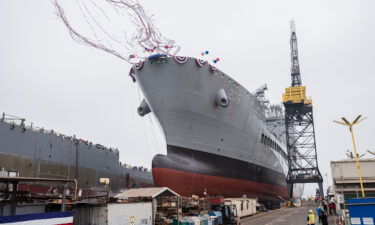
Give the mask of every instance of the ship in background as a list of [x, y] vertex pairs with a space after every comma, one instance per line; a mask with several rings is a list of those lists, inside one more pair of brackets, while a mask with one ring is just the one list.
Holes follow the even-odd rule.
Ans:
[[159, 121], [166, 139], [167, 149], [167, 155], [158, 154], [152, 160], [152, 172], [155, 186], [166, 186], [182, 195], [238, 197], [246, 196], [258, 198], [262, 202], [277, 204], [282, 199], [287, 199], [286, 175], [288, 170], [285, 137], [285, 125], [278, 120], [272, 121], [266, 114], [265, 100], [261, 94], [265, 88], [260, 89], [252, 93], [230, 77], [205, 61], [193, 58], [183, 57], [168, 57], [161, 55], [155, 55], [137, 64], [130, 70], [130, 76], [140, 87], [145, 98], [138, 109], [138, 113], [142, 116], [150, 112], [154, 114]]
[[[264, 102], [266, 117], [266, 124], [268, 129], [271, 133], [277, 137], [286, 145], [285, 117], [284, 110], [284, 109], [282, 105], [277, 104], [269, 105], [269, 101], [264, 98], [264, 88], [257, 91], [257, 95], [258, 93], [260, 97], [260, 100]], [[293, 184], [293, 193], [292, 198], [295, 199], [302, 199], [302, 197], [304, 190], [305, 185], [303, 183], [299, 183], [297, 184]], [[300, 164], [300, 160], [296, 160], [298, 164], [299, 162]]]
[[[1, 174], [12, 176], [43, 178], [77, 179], [78, 183], [78, 188], [82, 190], [83, 196], [95, 196], [104, 190], [104, 185], [100, 183], [100, 178], [110, 178], [109, 189], [115, 192], [125, 189], [136, 187], [145, 187], [154, 186], [151, 173], [147, 168], [141, 167], [133, 167], [127, 164], [124, 164], [119, 161], [119, 152], [117, 149], [105, 147], [73, 136], [68, 136], [58, 133], [53, 130], [47, 130], [30, 125], [26, 125], [25, 120], [14, 116], [3, 114], [0, 120], [0, 170], [4, 171]], [[19, 190], [37, 193], [45, 193], [49, 190], [49, 186], [20, 184]]]

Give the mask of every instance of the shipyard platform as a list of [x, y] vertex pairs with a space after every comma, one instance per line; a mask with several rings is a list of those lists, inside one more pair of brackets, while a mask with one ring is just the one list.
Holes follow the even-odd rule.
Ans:
[[[304, 202], [303, 207], [289, 208], [284, 208], [276, 210], [270, 210], [272, 211], [265, 212], [252, 216], [241, 219], [241, 224], [244, 225], [300, 225], [307, 224], [307, 213], [309, 209], [313, 209], [315, 213], [315, 209], [316, 207], [314, 202]], [[338, 225], [337, 216], [328, 215], [328, 221], [330, 225]], [[315, 220], [316, 218], [315, 224], [319, 224], [318, 216], [316, 215]]]

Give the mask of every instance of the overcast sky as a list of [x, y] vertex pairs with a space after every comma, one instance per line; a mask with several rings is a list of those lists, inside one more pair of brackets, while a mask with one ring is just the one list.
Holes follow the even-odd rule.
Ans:
[[[330, 173], [330, 161], [344, 159], [346, 150], [352, 148], [349, 130], [331, 121], [345, 115], [351, 121], [358, 113], [369, 117], [355, 128], [359, 153], [375, 149], [372, 139], [375, 129], [374, 85], [375, 77], [375, 1], [318, 0], [314, 1], [289, 0], [261, 1], [202, 1], [194, 0], [186, 1], [164, 0], [159, 1], [141, 1], [145, 8], [154, 15], [160, 30], [167, 37], [175, 40], [181, 47], [180, 55], [198, 57], [201, 51], [210, 50], [212, 57], [220, 57], [219, 68], [251, 91], [267, 82], [269, 89], [267, 95], [271, 102], [280, 103], [283, 89], [290, 85], [289, 20], [295, 18], [303, 85], [307, 85], [307, 94], [313, 98], [316, 135], [319, 163], [322, 174]], [[50, 1], [32, 0], [0, 0], [0, 111], [26, 118], [35, 125], [69, 135], [73, 135], [119, 149], [121, 161], [134, 165], [142, 165], [149, 168], [153, 154], [166, 152], [163, 136], [151, 116], [139, 117], [136, 110], [140, 100], [137, 86], [127, 76], [130, 65], [106, 53], [78, 44], [71, 39], [66, 29], [54, 14], [54, 8]], [[309, 185], [306, 189], [309, 194], [317, 185]]]

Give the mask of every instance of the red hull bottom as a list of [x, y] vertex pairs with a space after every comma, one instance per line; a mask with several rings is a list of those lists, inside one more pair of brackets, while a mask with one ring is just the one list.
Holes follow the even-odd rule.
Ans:
[[168, 187], [182, 196], [192, 196], [190, 195], [205, 196], [204, 191], [209, 196], [238, 197], [245, 195], [248, 197], [254, 197], [264, 201], [271, 201], [273, 202], [281, 200], [277, 197], [280, 196], [286, 199], [287, 197], [287, 187], [285, 186], [275, 185], [264, 183], [224, 177], [214, 176], [182, 171], [166, 168], [153, 168], [152, 170], [155, 186], [160, 187]]

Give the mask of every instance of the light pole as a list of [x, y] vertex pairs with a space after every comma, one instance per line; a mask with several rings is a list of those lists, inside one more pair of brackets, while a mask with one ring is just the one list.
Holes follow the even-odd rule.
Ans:
[[365, 119], [366, 119], [366, 117], [361, 119], [361, 115], [360, 115], [351, 123], [344, 117], [340, 118], [345, 122], [337, 121], [332, 121], [349, 127], [350, 133], [351, 133], [354, 150], [354, 153], [356, 161], [356, 165], [359, 178], [360, 182], [361, 191], [362, 193], [362, 197], [365, 197], [364, 189], [363, 186], [361, 173], [360, 166], [358, 159], [358, 155], [357, 154], [355, 141], [354, 136], [353, 127], [356, 123], [357, 124]]

